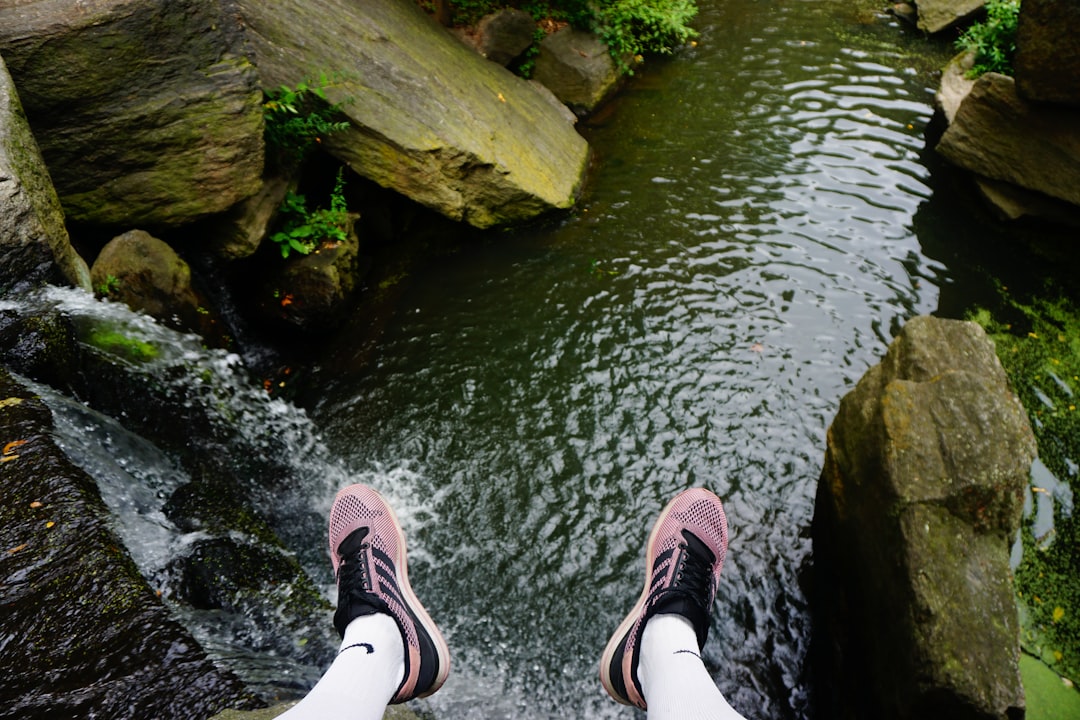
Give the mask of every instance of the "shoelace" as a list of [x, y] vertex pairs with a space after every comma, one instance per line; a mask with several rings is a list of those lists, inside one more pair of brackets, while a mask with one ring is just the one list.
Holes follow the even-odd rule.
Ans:
[[698, 607], [707, 612], [713, 598], [713, 583], [712, 562], [697, 552], [685, 540], [679, 543], [680, 557], [674, 580], [669, 589], [670, 593], [686, 597], [694, 602]]
[[342, 557], [342, 561], [339, 567], [338, 588], [343, 590], [351, 597], [359, 599], [371, 594], [371, 585], [363, 555], [369, 546], [366, 541], [360, 545], [358, 549], [346, 557]]

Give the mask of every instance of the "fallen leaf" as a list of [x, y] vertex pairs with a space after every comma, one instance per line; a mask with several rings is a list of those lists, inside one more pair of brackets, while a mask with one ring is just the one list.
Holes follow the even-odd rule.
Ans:
[[30, 503], [30, 508], [35, 509], [43, 507], [43, 503], [39, 501], [34, 501]]
[[13, 454], [11, 455], [6, 455], [0, 456], [0, 463], [4, 463], [16, 460], [20, 457]]
[[5, 455], [11, 454], [13, 449], [27, 443], [27, 440], [15, 440], [7, 443], [3, 448], [2, 453]]
[[8, 554], [14, 554], [23, 550], [29, 546], [26, 544], [22, 544], [8, 550]]
[[20, 404], [23, 400], [22, 398], [14, 397], [10, 397], [0, 401], [0, 408], [3, 408]]
[[505, 103], [507, 101], [506, 100], [504, 96], [501, 92], [497, 94], [497, 96], [500, 101], [501, 102]]
[[750, 351], [758, 353], [763, 353], [765, 348], [761, 343], [755, 343], [751, 346]]
[[46, 529], [50, 529], [55, 526], [56, 523], [53, 521], [49, 521], [45, 524]]

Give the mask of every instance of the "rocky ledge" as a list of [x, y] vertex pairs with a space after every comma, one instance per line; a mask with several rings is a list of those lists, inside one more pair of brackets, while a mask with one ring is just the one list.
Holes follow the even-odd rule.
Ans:
[[828, 448], [818, 489], [813, 526], [818, 663], [823, 716], [838, 718], [927, 718], [1015, 720], [1024, 716], [1024, 694], [1019, 673], [1019, 628], [1009, 563], [1009, 549], [1018, 532], [1030, 468], [1037, 451], [1025, 411], [1010, 388], [991, 341], [975, 323], [919, 317], [909, 321], [880, 364], [870, 369], [845, 398], [828, 433]]

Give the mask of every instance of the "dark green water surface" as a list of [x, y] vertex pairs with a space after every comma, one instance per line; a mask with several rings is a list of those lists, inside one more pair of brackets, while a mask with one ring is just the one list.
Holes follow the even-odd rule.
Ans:
[[578, 212], [540, 229], [484, 238], [399, 280], [393, 315], [375, 346], [342, 350], [315, 370], [321, 395], [308, 401], [329, 447], [394, 502], [410, 536], [413, 585], [452, 644], [455, 673], [430, 703], [445, 718], [632, 717], [636, 712], [609, 701], [596, 678], [600, 650], [642, 587], [644, 537], [654, 517], [673, 493], [695, 484], [713, 488], [726, 502], [732, 534], [705, 658], [730, 702], [750, 718], [808, 717], [814, 708], [805, 669], [811, 627], [804, 581], [811, 559], [809, 529], [828, 425], [844, 392], [879, 358], [894, 330], [911, 315], [934, 312], [957, 272], [938, 250], [944, 229], [961, 232], [972, 223], [962, 215], [939, 216], [925, 137], [937, 76], [950, 48], [929, 42], [884, 16], [835, 0], [777, 2], [703, 1], [697, 46], [641, 71], [610, 113], [583, 130], [596, 152], [596, 168]]

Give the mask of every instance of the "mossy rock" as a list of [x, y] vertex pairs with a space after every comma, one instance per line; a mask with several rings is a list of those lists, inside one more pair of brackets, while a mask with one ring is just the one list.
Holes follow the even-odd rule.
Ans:
[[232, 2], [206, 2], [202, 0], [100, 0], [91, 4], [38, 1], [0, 4], [0, 52], [6, 60], [69, 221], [108, 226], [176, 226], [226, 209], [257, 191], [263, 166], [262, 97], [253, 67], [247, 58], [241, 21]]

